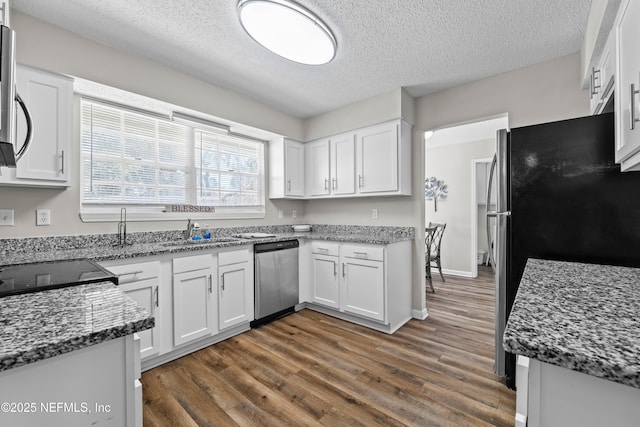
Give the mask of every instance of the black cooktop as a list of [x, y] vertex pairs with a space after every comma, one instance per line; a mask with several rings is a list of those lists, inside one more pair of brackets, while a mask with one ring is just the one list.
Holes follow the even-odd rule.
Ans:
[[0, 297], [41, 291], [84, 284], [108, 281], [118, 284], [117, 276], [88, 259], [47, 262], [12, 265], [0, 267]]

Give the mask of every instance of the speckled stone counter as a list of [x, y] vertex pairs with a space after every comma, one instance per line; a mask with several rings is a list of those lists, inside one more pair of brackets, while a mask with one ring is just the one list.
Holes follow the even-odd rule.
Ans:
[[[101, 261], [186, 252], [217, 248], [221, 248], [294, 239], [307, 239], [376, 244], [388, 244], [415, 239], [414, 227], [381, 227], [337, 225], [312, 225], [312, 232], [292, 233], [292, 226], [231, 227], [214, 229], [214, 238], [211, 242], [192, 244], [179, 244], [183, 240], [182, 231], [131, 233], [128, 238], [129, 245], [122, 247], [116, 245], [116, 234], [98, 235], [57, 236], [36, 238], [13, 238], [0, 240], [0, 266], [5, 265], [87, 258], [97, 261]], [[237, 234], [255, 232], [271, 233], [276, 237], [253, 239], [234, 238]], [[229, 238], [229, 241], [215, 241], [216, 238]]]
[[504, 334], [504, 346], [506, 351], [630, 386], [640, 389], [640, 269], [598, 265], [529, 259], [526, 266]]
[[151, 328], [155, 325], [154, 318], [134, 301], [125, 295], [111, 282], [104, 282], [0, 298], [0, 371], [3, 371], [69, 352]]

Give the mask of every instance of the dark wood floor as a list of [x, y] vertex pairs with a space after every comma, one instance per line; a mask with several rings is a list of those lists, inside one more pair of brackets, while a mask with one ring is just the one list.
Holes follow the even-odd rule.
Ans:
[[343, 426], [514, 426], [515, 393], [505, 387], [493, 373], [493, 286], [491, 273], [484, 269], [477, 280], [446, 276], [446, 283], [434, 278], [435, 294], [427, 293], [427, 304], [430, 315], [426, 321], [412, 320], [393, 335], [380, 333], [308, 310], [302, 311], [146, 372], [142, 374], [145, 426]]

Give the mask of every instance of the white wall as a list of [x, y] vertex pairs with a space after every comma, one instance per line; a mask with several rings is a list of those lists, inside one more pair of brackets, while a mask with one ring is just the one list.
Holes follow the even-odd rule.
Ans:
[[[473, 270], [471, 254], [476, 250], [471, 248], [474, 242], [472, 224], [472, 193], [476, 192], [475, 186], [472, 187], [472, 160], [492, 157], [495, 153], [495, 140], [486, 139], [467, 143], [447, 145], [432, 148], [427, 145], [426, 154], [426, 177], [433, 176], [444, 181], [447, 186], [448, 194], [446, 199], [438, 202], [438, 210], [434, 211], [434, 201], [426, 201], [426, 223], [431, 222], [447, 224], [441, 245], [441, 264], [443, 269], [450, 273], [467, 276], [471, 276]], [[477, 213], [477, 205], [473, 205]]]
[[[16, 11], [12, 11], [12, 26], [16, 33], [17, 62], [46, 70], [83, 78], [240, 123], [298, 139], [304, 138], [303, 121], [299, 119], [236, 94], [180, 73], [151, 61], [124, 53], [94, 42]], [[99, 233], [113, 233], [117, 232], [116, 223], [82, 223], [78, 216], [80, 201], [79, 186], [79, 170], [75, 169], [71, 177], [72, 186], [66, 190], [0, 187], [0, 208], [15, 210], [15, 227], [0, 227], [0, 237], [15, 237]], [[291, 219], [292, 209], [297, 209], [299, 217], [304, 214], [304, 203], [299, 201], [266, 201], [266, 217], [262, 220], [238, 220], [212, 221], [213, 226], [259, 224], [284, 224], [301, 221]], [[186, 225], [182, 221], [133, 222], [128, 225], [128, 231], [180, 229]], [[39, 208], [51, 209], [52, 226], [35, 227], [35, 211]], [[76, 120], [75, 138], [71, 145], [78, 148], [71, 153], [73, 164], [79, 165], [79, 132]], [[285, 218], [278, 219], [278, 210], [285, 211]]]

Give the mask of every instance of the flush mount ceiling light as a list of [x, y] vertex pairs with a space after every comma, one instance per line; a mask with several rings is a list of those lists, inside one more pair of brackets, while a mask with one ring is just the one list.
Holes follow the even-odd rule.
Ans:
[[286, 0], [239, 0], [237, 8], [240, 21], [245, 31], [257, 42], [271, 51], [285, 58], [295, 62], [311, 65], [319, 65], [327, 63], [334, 58], [337, 45], [335, 38], [329, 28], [316, 16], [312, 12], [293, 2]]

